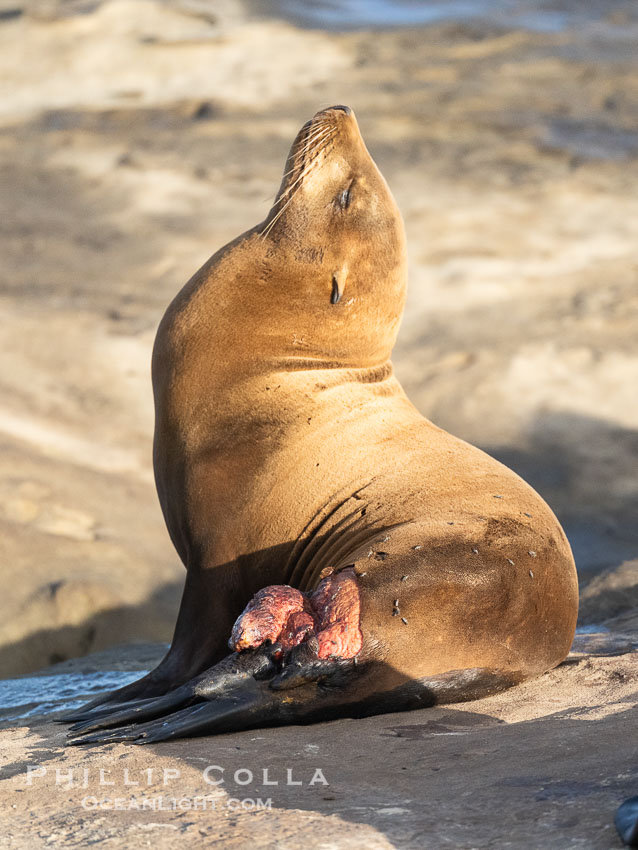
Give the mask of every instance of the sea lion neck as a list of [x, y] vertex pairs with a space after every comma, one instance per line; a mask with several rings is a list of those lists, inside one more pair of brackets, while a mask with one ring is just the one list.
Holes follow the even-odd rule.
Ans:
[[373, 298], [354, 271], [345, 282], [351, 290], [336, 304], [331, 292], [344, 282], [335, 275], [328, 275], [320, 264], [297, 261], [292, 270], [282, 263], [275, 274], [273, 267], [278, 261], [252, 232], [245, 241], [204, 268], [174, 301], [161, 323], [158, 333], [170, 347], [172, 361], [188, 369], [198, 363], [207, 374], [246, 377], [261, 372], [338, 371], [375, 372], [390, 361], [402, 313], [404, 296], [396, 297], [397, 281], [389, 280], [389, 298]]

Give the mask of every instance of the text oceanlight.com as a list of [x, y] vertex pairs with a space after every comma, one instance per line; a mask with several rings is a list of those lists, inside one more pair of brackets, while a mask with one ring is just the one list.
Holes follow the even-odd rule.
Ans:
[[92, 795], [85, 796], [81, 801], [82, 807], [87, 810], [166, 811], [210, 811], [220, 809], [238, 811], [272, 810], [272, 799], [246, 797], [241, 799], [218, 794], [175, 797], [161, 795], [136, 797], [99, 797]]

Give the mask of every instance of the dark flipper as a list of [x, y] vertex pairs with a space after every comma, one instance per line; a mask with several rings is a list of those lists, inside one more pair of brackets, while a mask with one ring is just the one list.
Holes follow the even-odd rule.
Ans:
[[276, 719], [278, 703], [282, 700], [268, 689], [268, 684], [251, 679], [242, 683], [231, 695], [197, 703], [166, 716], [143, 723], [136, 723], [110, 730], [99, 731], [71, 739], [68, 743], [72, 745], [88, 743], [106, 743], [120, 741], [130, 741], [141, 744], [207, 733], [228, 731], [246, 728], [252, 725], [267, 724]]
[[273, 675], [276, 669], [272, 660], [276, 647], [261, 647], [256, 650], [249, 650], [242, 653], [232, 653], [209, 670], [165, 695], [153, 698], [108, 704], [102, 703], [93, 707], [93, 702], [62, 718], [62, 722], [70, 722], [75, 724], [72, 728], [72, 732], [89, 731], [153, 718], [169, 712], [203, 696], [223, 695], [228, 685], [255, 676]]
[[[134, 688], [128, 685], [105, 694], [101, 694], [74, 711], [67, 714], [56, 720], [62, 723], [72, 723], [90, 716], [96, 716], [101, 713], [109, 713], [125, 705], [130, 705], [143, 702], [154, 698], [154, 696], [140, 697], [140, 683], [144, 683], [147, 676], [132, 683]], [[143, 684], [141, 691], [142, 695], [145, 691]]]
[[165, 715], [192, 702], [198, 698], [194, 695], [192, 685], [188, 683], [166, 695], [155, 699], [140, 700], [114, 705], [101, 711], [90, 712], [71, 726], [68, 737], [113, 727], [150, 720], [160, 716]]
[[[333, 659], [321, 660], [316, 657], [314, 642], [294, 648], [282, 658], [279, 646], [266, 646], [230, 655], [217, 665], [171, 693], [155, 700], [144, 700], [118, 706], [114, 711], [89, 712], [81, 722], [76, 723], [69, 735], [68, 745], [129, 741], [141, 744], [200, 734], [234, 731], [257, 726], [300, 721], [316, 715], [325, 707], [340, 703], [339, 686], [355, 672], [357, 666], [354, 660]], [[292, 688], [292, 695], [280, 692]]]
[[228, 611], [220, 609], [218, 592], [215, 583], [209, 580], [208, 571], [190, 570], [187, 575], [179, 614], [171, 647], [159, 665], [146, 675], [118, 689], [98, 696], [65, 717], [62, 722], [74, 722], [84, 718], [97, 709], [111, 712], [129, 703], [161, 697], [190, 681], [224, 657], [226, 650], [226, 637], [229, 633], [234, 619]]

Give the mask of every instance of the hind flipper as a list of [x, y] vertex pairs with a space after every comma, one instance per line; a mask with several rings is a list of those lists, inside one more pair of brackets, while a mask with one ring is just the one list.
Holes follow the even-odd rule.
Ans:
[[252, 724], [268, 723], [275, 714], [275, 695], [269, 693], [267, 686], [254, 680], [249, 682], [241, 681], [241, 687], [225, 697], [219, 697], [209, 701], [201, 701], [163, 717], [143, 723], [134, 723], [111, 730], [99, 731], [85, 735], [79, 735], [68, 741], [69, 745], [126, 741], [143, 744], [170, 739], [214, 732], [231, 731], [245, 728]]
[[258, 678], [275, 672], [272, 657], [277, 648], [266, 646], [253, 650], [249, 650], [243, 653], [232, 653], [212, 668], [171, 692], [155, 699], [139, 700], [107, 707], [99, 711], [88, 712], [81, 717], [73, 715], [75, 722], [70, 731], [69, 737], [88, 732], [156, 718], [196, 700], [203, 698], [213, 699], [217, 696], [223, 697], [227, 689], [244, 680], [254, 676]]
[[133, 701], [116, 705], [111, 708], [98, 712], [90, 712], [71, 726], [67, 737], [71, 738], [83, 734], [113, 727], [150, 720], [167, 714], [171, 711], [182, 707], [195, 699], [192, 690], [191, 682], [161, 697]]
[[[239, 731], [250, 727], [300, 721], [316, 715], [323, 709], [341, 701], [327, 684], [338, 686], [357, 669], [354, 659], [321, 659], [316, 656], [317, 640], [292, 649], [282, 657], [279, 646], [265, 645], [259, 649], [232, 655], [174, 693], [129, 710], [123, 709], [94, 722], [90, 721], [75, 726], [69, 736], [69, 745], [126, 741], [143, 744], [192, 735]], [[246, 656], [252, 659], [252, 665], [245, 662]], [[167, 715], [165, 711], [180, 707]]]

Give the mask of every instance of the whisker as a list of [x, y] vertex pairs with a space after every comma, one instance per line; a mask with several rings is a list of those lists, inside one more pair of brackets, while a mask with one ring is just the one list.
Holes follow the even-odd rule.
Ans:
[[[289, 196], [281, 208], [272, 219], [262, 233], [260, 238], [266, 238], [278, 220], [282, 215], [292, 201], [297, 190], [303, 180], [308, 174], [316, 162], [318, 154], [326, 147], [331, 137], [335, 134], [336, 130], [335, 126], [331, 126], [327, 129], [323, 128], [323, 132], [319, 131], [314, 134], [311, 139], [304, 140], [304, 145], [303, 152], [310, 151], [301, 172], [295, 180], [278, 198], [277, 203], [281, 203], [288, 194]], [[298, 151], [295, 155], [295, 160], [300, 155], [302, 151]], [[294, 168], [283, 177], [295, 170]]]
[[305, 140], [304, 141], [304, 146], [294, 153], [293, 160], [294, 164], [289, 171], [285, 172], [282, 179], [284, 179], [295, 171], [298, 165], [298, 161], [303, 154], [320, 138], [328, 134], [324, 132], [317, 133], [313, 136]]
[[[295, 152], [293, 159], [294, 165], [282, 175], [282, 182], [297, 169], [299, 158], [317, 141], [324, 138], [328, 138], [332, 133], [325, 133], [318, 131], [304, 140], [304, 147]], [[319, 126], [319, 130], [323, 130], [327, 126], [332, 123], [324, 120]], [[292, 188], [288, 187], [280, 197], [280, 200]], [[277, 196], [269, 196], [265, 201]], [[331, 126], [329, 129], [334, 130], [335, 128]], [[303, 177], [303, 171], [300, 176]], [[313, 130], [317, 130], [316, 126]]]
[[[295, 154], [295, 161], [304, 154], [305, 154], [314, 147], [316, 147], [318, 151], [324, 140], [325, 140], [336, 132], [335, 128], [331, 128], [314, 137], [301, 149]], [[297, 164], [297, 162], [295, 165], [288, 174], [293, 171]]]
[[261, 235], [263, 239], [268, 235], [281, 215], [283, 214], [288, 206], [292, 201], [294, 197], [293, 193], [287, 200], [283, 206], [273, 218]]
[[[314, 160], [314, 158], [308, 160], [301, 172], [298, 176], [280, 195], [279, 200], [280, 201], [295, 188], [300, 181], [306, 176], [308, 169]], [[327, 142], [327, 140], [331, 134], [329, 133], [324, 137]], [[315, 153], [318, 153], [320, 149], [319, 145]]]
[[316, 126], [311, 129], [307, 135], [303, 140], [303, 145], [307, 147], [308, 143], [310, 143], [319, 136], [323, 134], [327, 130], [334, 129], [332, 124], [325, 123]]
[[297, 150], [293, 156], [293, 167], [283, 175], [282, 179], [284, 179], [295, 171], [298, 165], [299, 158], [320, 138], [327, 134], [323, 132], [317, 132], [316, 134], [304, 140], [304, 146]]
[[280, 210], [271, 221], [267, 227], [262, 234], [262, 238], [266, 237], [272, 229], [274, 225], [279, 218], [293, 199], [294, 196], [291, 196]]
[[304, 146], [294, 153], [294, 158], [295, 160], [299, 158], [306, 151], [321, 138], [322, 138], [331, 133], [335, 128], [324, 128], [312, 136], [304, 140]]

